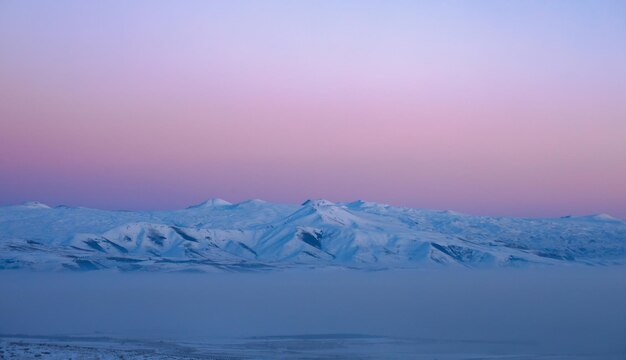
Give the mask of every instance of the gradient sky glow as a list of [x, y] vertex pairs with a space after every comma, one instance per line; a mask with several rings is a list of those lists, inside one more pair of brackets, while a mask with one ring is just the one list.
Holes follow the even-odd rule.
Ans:
[[605, 212], [626, 218], [626, 1], [64, 1], [1, 0], [0, 5], [0, 205], [29, 200], [104, 208], [151, 209], [180, 208], [214, 196], [236, 201], [252, 198], [294, 203], [309, 198], [327, 198], [334, 201], [361, 199], [415, 207], [449, 209], [476, 214], [531, 216], [551, 216]]

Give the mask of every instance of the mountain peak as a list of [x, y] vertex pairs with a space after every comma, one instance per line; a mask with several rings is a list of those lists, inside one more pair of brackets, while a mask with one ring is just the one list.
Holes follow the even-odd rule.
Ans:
[[25, 208], [36, 209], [50, 209], [51, 207], [43, 203], [36, 201], [28, 201], [21, 204], [21, 206]]
[[365, 201], [360, 199], [349, 203], [344, 204], [349, 208], [353, 209], [374, 208], [387, 208], [391, 205], [374, 202]]
[[259, 199], [250, 199], [248, 200], [242, 201], [238, 203], [237, 204], [237, 205], [252, 204], [258, 205], [267, 204], [267, 202], [263, 200]]
[[611, 215], [605, 213], [601, 213], [599, 214], [595, 214], [588, 217], [591, 218], [591, 219], [601, 221], [620, 221], [620, 219], [616, 218]]
[[226, 206], [231, 205], [233, 204], [225, 200], [218, 198], [212, 198], [201, 203], [188, 207], [188, 209], [197, 208], [208, 208]]
[[309, 199], [302, 203], [302, 206], [309, 206], [314, 207], [329, 206], [336, 205], [336, 204], [328, 200], [322, 199]]
[[339, 224], [343, 226], [355, 224], [362, 221], [358, 217], [351, 213], [345, 205], [336, 203], [323, 199], [309, 199], [303, 203], [300, 209], [299, 209], [289, 217], [291, 221], [298, 219], [298, 221], [302, 221], [304, 219], [309, 222], [318, 225], [325, 223], [332, 223]]
[[586, 220], [589, 221], [611, 222], [618, 221], [616, 222], [622, 221], [621, 219], [614, 217], [611, 215], [604, 213], [598, 213], [600, 214], [595, 214], [584, 216], [574, 216], [570, 215], [561, 217], [561, 219]]

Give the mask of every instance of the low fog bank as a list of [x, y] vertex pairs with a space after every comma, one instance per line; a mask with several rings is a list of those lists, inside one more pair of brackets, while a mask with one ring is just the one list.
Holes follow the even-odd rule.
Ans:
[[587, 268], [566, 269], [465, 271], [453, 270], [422, 271], [418, 270], [370, 272], [340, 270], [296, 271], [254, 274], [176, 274], [62, 273], [0, 272], [0, 334], [101, 334], [118, 336], [199, 339], [271, 335], [347, 333], [423, 338], [529, 343], [543, 351], [604, 352], [626, 352], [626, 268], [599, 269]]

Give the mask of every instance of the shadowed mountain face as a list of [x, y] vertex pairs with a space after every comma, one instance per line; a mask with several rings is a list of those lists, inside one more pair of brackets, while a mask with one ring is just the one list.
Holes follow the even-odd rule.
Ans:
[[304, 266], [309, 267], [333, 266], [370, 269], [452, 266], [479, 267], [517, 267], [576, 264], [583, 265], [613, 265], [626, 263], [626, 222], [604, 214], [581, 217], [567, 217], [555, 219], [530, 219], [472, 216], [452, 212], [402, 208], [369, 202], [335, 203], [325, 200], [308, 200], [299, 206], [276, 204], [255, 200], [234, 204], [218, 199], [213, 199], [183, 210], [146, 212], [112, 211], [65, 207], [52, 208], [38, 202], [0, 208], [0, 268], [9, 269], [25, 268], [43, 270], [89, 270], [106, 269], [160, 271], [251, 271]]

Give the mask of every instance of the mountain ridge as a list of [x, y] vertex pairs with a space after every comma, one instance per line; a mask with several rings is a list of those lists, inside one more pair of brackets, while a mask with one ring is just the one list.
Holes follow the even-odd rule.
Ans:
[[[335, 202], [321, 198], [310, 198], [300, 203], [300, 207], [308, 203], [345, 206], [349, 208], [361, 206], [365, 208], [370, 207], [388, 208], [407, 209], [447, 213], [452, 215], [482, 217], [500, 218], [531, 219], [555, 219], [578, 218], [585, 218], [601, 220], [607, 220], [626, 221], [626, 218], [621, 218], [605, 212], [595, 213], [591, 213], [584, 215], [564, 215], [553, 217], [538, 217], [516, 216], [492, 215], [479, 215], [457, 211], [450, 209], [436, 209], [418, 208], [403, 206], [397, 206], [384, 203], [369, 201], [358, 199], [353, 201], [343, 202]], [[166, 212], [186, 210], [196, 208], [228, 206], [235, 207], [241, 205], [254, 204], [258, 205], [267, 204], [287, 206], [298, 206], [297, 203], [274, 203], [257, 198], [249, 199], [236, 202], [230, 202], [221, 198], [208, 198], [207, 200], [181, 208], [158, 210], [140, 210], [118, 209], [101, 209], [93, 207], [77, 206], [73, 206], [62, 204], [52, 206], [36, 200], [30, 200], [17, 204], [10, 204], [0, 205], [0, 209], [5, 208], [18, 207], [48, 209], [68, 208], [73, 209], [88, 209], [101, 211], [122, 212]]]
[[300, 205], [276, 204], [257, 199], [243, 201], [235, 204], [219, 199], [211, 199], [177, 211], [114, 211], [75, 207], [51, 207], [39, 202], [0, 207], [0, 269], [69, 270], [113, 269], [124, 271], [251, 271], [299, 267], [338, 267], [368, 269], [456, 266], [467, 267], [512, 267], [588, 265], [599, 266], [626, 264], [626, 222], [605, 214], [540, 219], [526, 218], [475, 216], [446, 211], [406, 208], [359, 200], [351, 202], [337, 203], [322, 199], [308, 199]]

